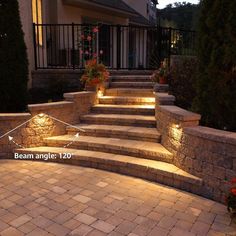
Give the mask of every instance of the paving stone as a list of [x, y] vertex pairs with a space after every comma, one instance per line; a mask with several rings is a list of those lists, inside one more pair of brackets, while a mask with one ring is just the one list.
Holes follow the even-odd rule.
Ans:
[[4, 230], [1, 232], [1, 236], [23, 236], [24, 234], [20, 231], [12, 227], [8, 227], [8, 228]]
[[191, 228], [191, 232], [195, 233], [196, 234], [204, 235], [207, 234], [210, 228], [210, 225], [199, 221], [196, 221], [193, 225], [192, 230]]
[[115, 228], [115, 231], [120, 232], [118, 233], [126, 234], [126, 235], [130, 233], [130, 232], [138, 225], [134, 223], [129, 221], [124, 220], [119, 226]]
[[81, 224], [78, 228], [74, 229], [71, 233], [71, 235], [85, 236], [86, 235], [93, 230], [93, 228], [85, 224]]
[[[169, 235], [174, 236], [196, 236], [196, 234], [188, 231], [186, 231], [182, 229], [174, 227], [175, 228], [171, 228], [173, 229], [171, 230]], [[202, 236], [205, 234], [199, 234]]]
[[97, 219], [93, 217], [83, 213], [78, 214], [75, 218], [77, 220], [85, 224], [89, 225], [96, 221]]
[[33, 218], [27, 215], [23, 215], [19, 217], [9, 223], [11, 225], [14, 227], [18, 227], [24, 224], [32, 219]]
[[155, 227], [155, 229], [154, 227], [148, 235], [149, 236], [158, 236], [156, 235], [161, 236], [167, 236], [169, 232], [169, 231], [163, 228], [159, 227]]
[[91, 225], [92, 227], [97, 229], [105, 233], [109, 233], [116, 227], [112, 225], [100, 220], [99, 220], [97, 221]]
[[78, 194], [80, 195], [78, 195], [72, 198], [75, 200], [82, 203], [86, 203], [90, 201], [92, 199], [90, 198], [85, 196]]

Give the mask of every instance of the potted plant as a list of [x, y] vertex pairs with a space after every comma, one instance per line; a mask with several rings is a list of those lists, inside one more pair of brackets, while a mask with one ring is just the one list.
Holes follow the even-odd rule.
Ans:
[[153, 82], [161, 84], [167, 84], [168, 80], [169, 73], [169, 69], [166, 62], [164, 61], [162, 61], [160, 66], [158, 70], [154, 71], [153, 76], [152, 74], [152, 78]]
[[233, 178], [231, 181], [231, 185], [232, 185], [230, 189], [230, 191], [228, 195], [226, 200], [227, 204], [227, 208], [233, 218], [234, 217], [236, 216], [236, 178]]
[[86, 63], [84, 72], [81, 78], [81, 81], [85, 83], [85, 89], [91, 91], [97, 91], [99, 87], [99, 86], [103, 85], [104, 82], [108, 80], [109, 74], [104, 64], [100, 63], [97, 63], [97, 59], [95, 58], [92, 59], [87, 61]]

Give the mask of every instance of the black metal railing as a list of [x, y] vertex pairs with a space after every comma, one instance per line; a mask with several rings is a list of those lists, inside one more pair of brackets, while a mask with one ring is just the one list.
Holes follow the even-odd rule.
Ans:
[[172, 54], [179, 55], [194, 55], [195, 51], [195, 32], [168, 28], [118, 25], [109, 25], [103, 24], [99, 25], [77, 24], [33, 24], [34, 40], [35, 69], [83, 69], [87, 60], [94, 58], [103, 63], [110, 69], [153, 69], [157, 68], [161, 61], [166, 58], [169, 59]]

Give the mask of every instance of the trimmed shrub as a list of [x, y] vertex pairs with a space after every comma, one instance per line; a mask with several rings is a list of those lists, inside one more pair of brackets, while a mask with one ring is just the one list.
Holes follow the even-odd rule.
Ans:
[[176, 105], [188, 110], [191, 109], [192, 104], [194, 97], [196, 93], [194, 86], [197, 74], [197, 69], [198, 63], [196, 58], [194, 57], [188, 57], [182, 56], [175, 60], [172, 64], [170, 70], [170, 78], [169, 83], [170, 89], [170, 93], [176, 97]]
[[236, 25], [236, 1], [228, 0], [202, 0], [200, 4], [201, 10], [199, 24], [199, 74], [197, 79], [196, 88], [197, 95], [193, 107], [195, 111], [201, 113], [204, 125], [211, 126], [217, 128], [231, 130], [236, 130], [236, 47], [236, 33], [235, 29]]
[[26, 107], [27, 101], [27, 92], [28, 70], [28, 63], [25, 43], [24, 41], [24, 37], [20, 20], [18, 1], [16, 0], [0, 0], [0, 67], [0, 112], [15, 112], [24, 111]]

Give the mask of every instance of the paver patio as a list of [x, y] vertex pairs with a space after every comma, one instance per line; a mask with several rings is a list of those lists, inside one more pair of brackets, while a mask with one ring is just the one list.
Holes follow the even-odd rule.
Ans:
[[95, 169], [59, 164], [38, 162], [3, 160], [0, 163], [0, 236], [15, 236], [26, 235], [30, 236], [45, 235], [93, 235], [98, 236], [103, 235], [118, 236], [122, 235], [137, 236], [158, 236], [171, 235], [176, 236], [180, 235], [195, 236], [213, 236], [236, 235], [236, 226], [230, 218], [224, 205], [215, 202], [198, 196], [158, 184], [134, 178]]

